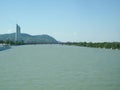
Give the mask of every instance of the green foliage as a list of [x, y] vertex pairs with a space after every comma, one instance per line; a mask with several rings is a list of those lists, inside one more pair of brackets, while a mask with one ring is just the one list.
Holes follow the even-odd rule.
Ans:
[[6, 41], [1, 40], [0, 43], [2, 44], [13, 45], [15, 44], [14, 41], [10, 40], [6, 40]]
[[24, 45], [24, 41], [23, 40], [19, 42], [17, 42], [19, 41], [15, 42], [11, 40], [5, 40], [7, 41], [0, 40], [0, 44], [13, 45]]
[[2, 40], [0, 40], [0, 44], [4, 44], [4, 41]]
[[19, 41], [17, 41], [16, 40], [15, 45], [24, 45], [24, 41], [23, 40], [21, 41], [17, 42]]
[[68, 43], [63, 43], [67, 45], [72, 45], [81, 46], [90, 47], [101, 48], [114, 49], [120, 49], [120, 42], [109, 42], [97, 43], [87, 42], [89, 43], [85, 42], [66, 42]]

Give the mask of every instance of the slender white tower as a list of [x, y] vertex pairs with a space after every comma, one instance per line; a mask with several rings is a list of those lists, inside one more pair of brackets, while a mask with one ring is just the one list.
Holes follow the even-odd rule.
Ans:
[[16, 25], [16, 32], [15, 37], [15, 41], [19, 41], [17, 42], [21, 41], [21, 34], [20, 30], [22, 29], [20, 27], [17, 23]]

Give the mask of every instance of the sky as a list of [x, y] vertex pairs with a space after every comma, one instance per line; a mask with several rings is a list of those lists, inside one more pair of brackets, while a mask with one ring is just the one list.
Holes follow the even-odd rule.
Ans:
[[56, 40], [66, 42], [66, 41], [77, 42], [85, 42], [83, 41], [90, 42], [120, 42], [120, 0], [0, 0], [0, 34], [8, 33], [12, 33], [16, 31], [15, 30], [16, 24], [19, 24], [21, 27], [21, 32], [23, 33], [27, 33], [32, 35], [36, 35], [47, 34], [55, 38]]

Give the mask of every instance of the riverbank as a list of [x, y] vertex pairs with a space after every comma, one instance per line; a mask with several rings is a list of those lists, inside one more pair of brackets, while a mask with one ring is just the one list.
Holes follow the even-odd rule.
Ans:
[[99, 48], [112, 49], [116, 49], [120, 50], [120, 42], [101, 42], [97, 43], [89, 42], [67, 42], [62, 44], [68, 45], [81, 46], [88, 47]]
[[5, 49], [9, 49], [12, 48], [8, 45], [0, 45], [0, 51], [7, 50]]

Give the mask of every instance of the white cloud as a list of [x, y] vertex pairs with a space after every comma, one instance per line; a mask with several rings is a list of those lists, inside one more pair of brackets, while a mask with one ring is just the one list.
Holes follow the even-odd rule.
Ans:
[[12, 29], [8, 29], [7, 32], [8, 33], [14, 33], [16, 31]]
[[78, 36], [78, 33], [77, 32], [73, 32], [73, 36]]

